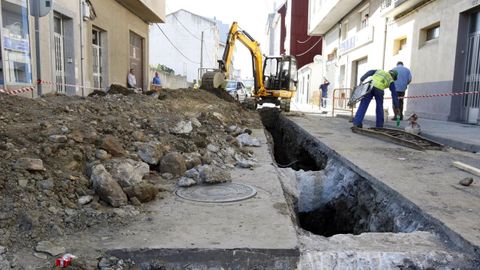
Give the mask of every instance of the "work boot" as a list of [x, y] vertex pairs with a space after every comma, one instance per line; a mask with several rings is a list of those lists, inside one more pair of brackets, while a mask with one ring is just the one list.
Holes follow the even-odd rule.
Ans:
[[355, 125], [354, 123], [353, 127], [359, 128], [363, 128], [363, 124]]

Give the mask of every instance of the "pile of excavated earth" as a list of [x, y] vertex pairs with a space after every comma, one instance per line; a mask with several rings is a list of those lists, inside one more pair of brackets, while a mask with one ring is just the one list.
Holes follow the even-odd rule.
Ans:
[[259, 144], [250, 134], [250, 129], [259, 128], [261, 124], [257, 114], [243, 108], [240, 104], [225, 100], [203, 90], [164, 90], [146, 95], [138, 94], [120, 88], [107, 94], [97, 93], [86, 98], [56, 95], [33, 99], [28, 99], [14, 96], [0, 95], [0, 237], [0, 269], [17, 268], [19, 258], [14, 255], [18, 249], [29, 250], [40, 258], [54, 258], [65, 251], [46, 240], [84, 230], [94, 225], [107, 226], [122, 226], [143, 213], [145, 203], [171, 196], [175, 187], [229, 181], [231, 169], [236, 166], [247, 168], [255, 165], [255, 156], [244, 146]]

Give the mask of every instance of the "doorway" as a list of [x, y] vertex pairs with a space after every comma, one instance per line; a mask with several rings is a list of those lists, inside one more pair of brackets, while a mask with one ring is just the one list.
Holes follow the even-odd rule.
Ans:
[[54, 20], [54, 46], [55, 74], [56, 92], [65, 93], [65, 52], [64, 48], [65, 44], [64, 39], [64, 21], [61, 15], [55, 13]]
[[[469, 27], [467, 44], [465, 73], [464, 88], [464, 92], [476, 92], [480, 91], [480, 11], [477, 11], [469, 15]], [[479, 117], [480, 101], [480, 92], [475, 94], [470, 94], [464, 95], [463, 102], [463, 120], [469, 123], [476, 123]]]
[[354, 73], [352, 77], [354, 80], [352, 83], [352, 88], [353, 88], [360, 84], [360, 80], [363, 75], [368, 71], [368, 57], [366, 57], [355, 61], [355, 64], [353, 65], [354, 69]]
[[144, 84], [143, 61], [143, 47], [144, 39], [140, 36], [134, 33], [135, 32], [130, 32], [130, 68], [133, 68], [135, 77], [136, 77], [137, 87], [143, 88]]

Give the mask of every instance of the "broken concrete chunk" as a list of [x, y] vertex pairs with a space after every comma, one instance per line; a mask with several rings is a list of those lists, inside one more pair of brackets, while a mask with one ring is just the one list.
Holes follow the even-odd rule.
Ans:
[[68, 139], [65, 135], [52, 135], [48, 137], [51, 142], [58, 143], [65, 143], [69, 140]]
[[201, 122], [196, 118], [191, 118], [191, 122], [194, 127], [198, 128], [202, 126]]
[[106, 136], [101, 142], [99, 147], [105, 150], [113, 156], [116, 157], [126, 156], [126, 151], [118, 140], [112, 136]]
[[111, 174], [107, 171], [103, 165], [97, 165], [92, 168], [91, 177], [91, 181], [94, 189], [99, 196], [101, 200], [105, 201], [114, 207], [119, 207], [127, 204], [127, 197], [120, 186], [117, 181], [113, 180]]
[[108, 154], [108, 152], [102, 149], [98, 149], [97, 151], [96, 149], [96, 155], [95, 153], [96, 158], [102, 160], [106, 160], [111, 158], [111, 155]]
[[463, 179], [459, 182], [460, 185], [465, 186], [470, 186], [473, 182], [474, 181], [472, 177], [468, 177]]
[[170, 173], [174, 176], [181, 176], [187, 171], [184, 157], [180, 154], [176, 152], [172, 152], [167, 154], [162, 158], [162, 159], [160, 163], [160, 172], [163, 173]]
[[160, 143], [156, 142], [148, 142], [150, 143], [145, 143], [138, 145], [138, 149], [137, 153], [140, 158], [145, 162], [151, 165], [157, 165], [163, 155], [163, 150], [160, 146]]
[[182, 187], [189, 187], [197, 184], [197, 183], [194, 179], [187, 177], [181, 177], [177, 183], [177, 186]]
[[87, 196], [83, 196], [78, 199], [78, 203], [81, 205], [85, 205], [93, 201], [93, 197], [89, 195], [85, 195]]
[[246, 133], [243, 133], [236, 137], [237, 141], [243, 146], [248, 146], [259, 147], [261, 146], [260, 141], [256, 138], [253, 137]]
[[193, 168], [191, 169], [187, 171], [186, 170], [185, 177], [190, 178], [191, 178], [196, 181], [199, 181], [200, 179], [200, 172], [195, 168]]
[[216, 153], [220, 150], [218, 146], [212, 144], [208, 144], [207, 146], [207, 150], [211, 152]]
[[170, 132], [173, 134], [187, 134], [191, 133], [193, 129], [191, 121], [181, 121], [177, 123], [175, 127], [170, 129]]
[[35, 248], [35, 251], [45, 253], [50, 255], [51, 256], [57, 256], [66, 252], [65, 248], [61, 246], [56, 245], [49, 241], [40, 241]]
[[214, 166], [203, 166], [201, 167], [200, 168], [200, 176], [202, 181], [206, 183], [212, 184], [219, 183], [229, 182], [232, 180], [230, 172], [224, 169], [219, 168]]
[[149, 165], [143, 162], [137, 161], [130, 159], [115, 159], [107, 162], [107, 167], [110, 173], [115, 180], [123, 187], [129, 187], [134, 186], [142, 182], [143, 177], [149, 174], [150, 170]]
[[158, 193], [158, 189], [154, 186], [150, 184], [146, 183], [142, 183], [133, 187], [129, 187], [124, 189], [126, 194], [130, 199], [135, 198], [137, 198], [140, 202], [144, 203], [149, 202], [155, 199], [155, 198]]
[[44, 171], [46, 170], [41, 159], [23, 158], [21, 158], [17, 160], [14, 165], [14, 168], [19, 169], [23, 169], [31, 171]]

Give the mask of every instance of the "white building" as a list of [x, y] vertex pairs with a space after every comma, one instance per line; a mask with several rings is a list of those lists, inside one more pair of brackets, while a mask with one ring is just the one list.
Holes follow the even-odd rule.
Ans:
[[[457, 1], [445, 0], [311, 0], [309, 4], [309, 35], [323, 35], [323, 45], [326, 77], [329, 78], [334, 88], [352, 88], [357, 85], [361, 76], [370, 69], [383, 69], [388, 70], [394, 67], [397, 61], [401, 61], [412, 70], [413, 80], [407, 91], [407, 96], [479, 91], [480, 87], [480, 61], [480, 7], [480, 1], [462, 0]], [[425, 99], [406, 99], [406, 114], [416, 113], [421, 117], [433, 119], [468, 122], [475, 122], [479, 119], [480, 94], [455, 97], [451, 96]], [[391, 108], [391, 102], [384, 102], [385, 108]], [[373, 113], [374, 106], [370, 106], [369, 114]], [[390, 96], [390, 91], [386, 91], [386, 96]]]
[[165, 24], [158, 26], [153, 24], [150, 28], [150, 64], [154, 66], [161, 64], [173, 69], [176, 74], [187, 76], [187, 80], [192, 82], [198, 78], [198, 72], [199, 68], [218, 68], [217, 60], [222, 58], [224, 44], [226, 37], [221, 37], [219, 27], [221, 23], [215, 20], [191, 13], [191, 12], [181, 9], [166, 16]]

